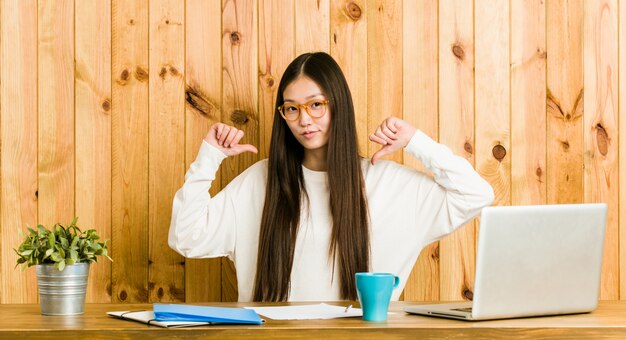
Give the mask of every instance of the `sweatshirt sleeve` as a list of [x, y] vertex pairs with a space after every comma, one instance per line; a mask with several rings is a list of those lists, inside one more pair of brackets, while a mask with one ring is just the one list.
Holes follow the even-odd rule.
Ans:
[[193, 258], [208, 258], [222, 256], [232, 257], [235, 245], [236, 230], [234, 208], [228, 190], [223, 190], [214, 197], [210, 197], [209, 190], [220, 164], [227, 157], [223, 153], [209, 144], [203, 141], [196, 159], [191, 165], [185, 176], [185, 182], [175, 195], [173, 203], [172, 216], [168, 239], [169, 246], [183, 256]]
[[494, 199], [494, 193], [490, 184], [479, 175], [465, 158], [456, 155], [446, 146], [436, 142], [419, 130], [416, 130], [415, 134], [404, 149], [422, 163], [434, 175], [434, 181], [430, 180], [421, 181], [417, 205], [416, 218], [419, 223], [425, 226], [425, 241], [429, 243], [436, 240], [458, 228], [479, 214], [482, 208], [491, 204]]

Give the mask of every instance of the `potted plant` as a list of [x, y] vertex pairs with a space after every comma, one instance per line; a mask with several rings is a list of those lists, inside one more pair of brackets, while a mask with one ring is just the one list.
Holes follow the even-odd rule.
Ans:
[[107, 252], [106, 241], [98, 242], [100, 237], [95, 230], [81, 231], [77, 225], [77, 217], [75, 217], [71, 224], [66, 227], [58, 223], [53, 226], [51, 230], [42, 225], [38, 225], [36, 231], [28, 226], [28, 233], [25, 237], [20, 229], [19, 233], [23, 241], [15, 251], [19, 256], [16, 267], [21, 264], [24, 269], [35, 265], [37, 276], [42, 315], [71, 315], [84, 313], [84, 306], [90, 263], [97, 262], [98, 256], [103, 256], [112, 261]]

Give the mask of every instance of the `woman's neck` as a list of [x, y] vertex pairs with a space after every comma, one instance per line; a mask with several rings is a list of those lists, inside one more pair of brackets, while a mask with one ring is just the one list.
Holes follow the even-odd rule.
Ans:
[[317, 171], [327, 171], [327, 145], [320, 148], [312, 150], [304, 149], [304, 156], [302, 164], [310, 170]]

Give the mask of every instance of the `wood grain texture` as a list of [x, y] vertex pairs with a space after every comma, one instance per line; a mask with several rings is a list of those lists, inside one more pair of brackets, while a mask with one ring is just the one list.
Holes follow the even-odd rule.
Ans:
[[[96, 229], [103, 240], [111, 240], [111, 60], [111, 24], [110, 1], [90, 0], [76, 2], [75, 24], [76, 28], [76, 73], [75, 86], [76, 126], [76, 212], [82, 229]], [[111, 303], [111, 262], [102, 258], [98, 264], [90, 266], [87, 302]]]
[[293, 18], [295, 14], [295, 6], [293, 2], [288, 0], [259, 0], [259, 37], [258, 46], [259, 52], [258, 57], [259, 77], [258, 81], [259, 101], [258, 107], [259, 111], [259, 142], [257, 146], [260, 159], [268, 158], [271, 139], [271, 135], [275, 111], [275, 104], [278, 87], [284, 71], [294, 58], [295, 36], [294, 21], [285, 18]]
[[[450, 147], [454, 153], [463, 157], [473, 164], [475, 159], [474, 116], [474, 59], [473, 2], [460, 0], [439, 0], [439, 122], [439, 141]], [[475, 228], [473, 223], [469, 223], [440, 241], [440, 300], [444, 301], [470, 299], [473, 295], [475, 256]]]
[[75, 156], [74, 85], [74, 23], [72, 19], [74, 15], [74, 0], [43, 0], [38, 2], [38, 96], [38, 222], [50, 227], [55, 223], [69, 224], [74, 217], [75, 201], [74, 193], [75, 187]]
[[36, 226], [37, 222], [37, 64], [37, 0], [22, 1], [18, 0], [0, 1], [0, 238], [0, 303], [37, 303], [36, 277], [34, 268], [23, 272], [15, 267], [17, 257], [13, 251], [22, 241], [16, 230], [26, 231], [25, 225]]
[[619, 299], [618, 218], [619, 171], [618, 156], [618, 42], [617, 1], [606, 1], [584, 2], [584, 118], [584, 158], [584, 202], [603, 202], [608, 204], [608, 211], [602, 269], [601, 299]]
[[[251, 0], [243, 1], [223, 0], [222, 7], [222, 121], [244, 131], [245, 136], [239, 143], [258, 145], [259, 138], [258, 93], [258, 48], [257, 3]], [[241, 172], [257, 161], [258, 156], [250, 152], [246, 152], [235, 157], [229, 157], [221, 164], [222, 183], [228, 183]], [[222, 301], [237, 301], [237, 283], [234, 268], [230, 260], [222, 259]]]
[[296, 56], [309, 52], [316, 52], [321, 51], [329, 53], [330, 48], [330, 36], [329, 32], [330, 28], [330, 0], [301, 0], [295, 2], [295, 36], [296, 40], [295, 51]]
[[494, 190], [495, 198], [494, 205], [511, 205], [511, 157], [510, 114], [510, 104], [509, 27], [509, 4], [505, 2], [492, 2], [484, 0], [476, 0], [474, 9], [475, 35], [475, 65], [476, 75], [475, 82], [476, 90], [475, 94], [476, 126], [476, 168], [482, 177], [490, 183]]
[[[626, 166], [621, 165], [619, 169], [619, 210], [619, 281], [620, 285], [619, 292], [619, 296], [620, 300], [626, 300], [626, 206], [624, 198], [626, 198]], [[626, 103], [623, 98], [626, 98], [626, 6], [622, 5], [618, 6], [619, 10], [618, 18], [619, 22], [619, 62], [619, 99], [618, 101], [620, 118], [618, 119], [620, 136], [626, 136]], [[618, 159], [622, 160], [626, 159], [626, 148], [623, 144], [619, 148], [619, 152]]]
[[546, 2], [547, 79], [546, 108], [547, 138], [546, 142], [547, 156], [547, 171], [546, 175], [547, 203], [583, 203], [583, 65], [583, 1], [575, 1], [557, 0]]
[[[184, 260], [166, 247], [172, 199], [211, 122], [220, 121], [240, 127], [247, 133], [243, 142], [259, 146], [260, 156], [248, 153], [225, 160], [211, 193], [215, 192], [268, 152], [276, 89], [285, 66], [302, 51], [327, 51], [338, 61], [351, 87], [355, 106], [360, 150], [365, 157], [379, 149], [366, 138], [389, 114], [404, 118], [475, 165], [496, 189], [498, 204], [608, 202], [609, 210], [602, 298], [626, 298], [626, 233], [619, 233], [619, 220], [626, 220], [621, 197], [626, 197], [626, 167], [620, 167], [619, 135], [626, 127], [619, 119], [620, 97], [626, 97], [624, 58], [626, 7], [617, 0], [486, 1], [448, 0], [224, 0], [220, 1], [126, 0], [1, 0], [0, 11], [0, 302], [37, 302], [34, 270], [22, 272], [13, 268], [19, 240], [15, 230], [26, 224], [68, 222], [77, 214], [82, 227], [96, 227], [110, 242], [113, 261], [109, 278], [106, 260], [93, 267], [89, 301], [140, 302], [162, 299], [196, 301], [237, 300], [237, 279], [229, 260]], [[411, 300], [458, 300], [471, 297], [474, 276], [475, 228], [472, 223], [424, 250], [404, 296]], [[397, 152], [390, 158], [421, 169], [412, 158]]]
[[511, 89], [510, 102], [511, 110], [511, 201], [511, 205], [546, 204], [546, 87], [537, 85], [546, 83], [546, 27], [545, 2], [541, 0], [528, 1], [515, 0], [511, 2], [511, 42]]
[[[215, 338], [220, 339], [266, 339], [270, 338], [291, 339], [378, 339], [385, 338], [420, 339], [590, 339], [623, 339], [626, 335], [626, 305], [621, 301], [602, 301], [594, 313], [558, 316], [474, 322], [462, 322], [437, 318], [429, 318], [407, 314], [402, 310], [406, 303], [392, 302], [389, 309], [392, 313], [386, 322], [376, 323], [364, 321], [359, 318], [343, 318], [323, 320], [277, 320], [267, 319], [263, 325], [216, 325], [182, 328], [172, 328], [148, 327], [140, 323], [115, 319], [107, 316], [106, 311], [151, 309], [151, 304], [87, 304], [84, 315], [79, 318], [66, 318], [62, 323], [56, 318], [39, 315], [38, 305], [7, 305], [0, 309], [0, 339], [57, 339], [61, 338], [84, 339], [170, 339], [174, 338], [197, 339]], [[240, 307], [258, 305], [250, 303], [212, 303], [215, 307]], [[270, 304], [277, 307], [285, 304]], [[344, 302], [340, 305], [346, 305], [351, 302]]]
[[149, 80], [149, 95], [151, 99], [149, 110], [149, 240], [149, 301], [184, 301], [185, 269], [183, 258], [168, 246], [168, 234], [171, 218], [171, 212], [174, 193], [184, 184], [185, 160], [185, 83], [184, 78], [185, 54], [185, 3], [177, 0], [150, 0], [150, 35], [149, 72], [152, 76]]
[[367, 89], [367, 65], [368, 61], [367, 54], [367, 28], [368, 22], [365, 1], [342, 0], [344, 1], [331, 1], [330, 23], [331, 37], [330, 53], [340, 66], [347, 80], [352, 96], [355, 113], [356, 124], [359, 146], [359, 151], [362, 156], [366, 156], [369, 142], [368, 120], [367, 111], [368, 106]]
[[[185, 97], [186, 101], [185, 128], [185, 168], [188, 169], [190, 165], [195, 159], [201, 144], [211, 125], [220, 121], [221, 115], [221, 20], [207, 20], [207, 16], [211, 13], [221, 13], [221, 5], [220, 1], [186, 0], [185, 26], [190, 29], [185, 29]], [[185, 259], [185, 302], [221, 301], [221, 259]], [[211, 195], [217, 194], [221, 188], [221, 180], [218, 172], [211, 188]]]
[[[368, 66], [367, 70], [368, 98], [368, 135], [374, 133], [383, 120], [391, 116], [402, 118], [402, 95], [403, 87], [402, 64], [402, 37], [402, 1], [396, 0], [391, 1], [367, 0], [368, 24], [368, 39], [367, 44]], [[384, 158], [402, 163], [403, 157], [401, 152], [397, 152]], [[368, 156], [371, 157], [381, 146], [375, 143], [368, 143]]]
[[112, 266], [112, 302], [148, 302], [148, 145], [148, 108], [149, 104], [148, 87], [148, 0], [129, 1], [123, 0], [112, 0], [112, 166], [112, 251], [114, 262]]
[[[438, 94], [438, 14], [437, 1], [427, 0], [404, 2], [403, 14], [403, 116], [405, 120], [435, 140], [438, 140], [439, 133]], [[439, 300], [440, 273], [439, 268], [439, 242], [435, 242], [422, 249], [404, 291], [404, 299], [408, 301], [434, 301]], [[424, 171], [423, 165], [413, 157], [405, 153], [404, 158], [405, 165]]]

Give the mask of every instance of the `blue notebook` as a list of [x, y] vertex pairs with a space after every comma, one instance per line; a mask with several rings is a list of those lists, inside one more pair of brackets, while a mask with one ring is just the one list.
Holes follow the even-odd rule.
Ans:
[[245, 324], [262, 324], [263, 321], [255, 311], [250, 309], [190, 305], [178, 304], [159, 304], [155, 303], [153, 306], [154, 316], [157, 321], [186, 321], [201, 322], [222, 323]]

